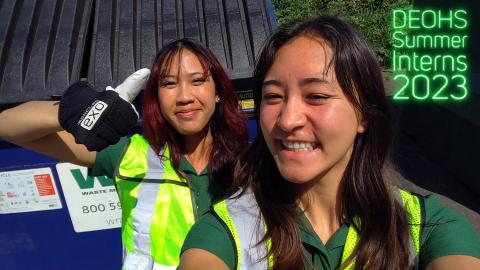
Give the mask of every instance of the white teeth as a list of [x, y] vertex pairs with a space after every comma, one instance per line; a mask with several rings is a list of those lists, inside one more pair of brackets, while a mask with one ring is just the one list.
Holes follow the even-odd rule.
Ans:
[[301, 151], [308, 151], [313, 150], [314, 146], [314, 143], [306, 142], [292, 142], [284, 140], [282, 140], [282, 145], [289, 150], [296, 151], [294, 152]]

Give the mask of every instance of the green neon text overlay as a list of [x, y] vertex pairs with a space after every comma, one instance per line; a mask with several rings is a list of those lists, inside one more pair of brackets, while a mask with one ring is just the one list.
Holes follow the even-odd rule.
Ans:
[[393, 12], [393, 29], [442, 29], [448, 28], [451, 29], [464, 29], [468, 26], [467, 11], [462, 9], [456, 10], [450, 10], [446, 11], [429, 9], [424, 10], [412, 9], [408, 10], [396, 9]]
[[[419, 74], [412, 76], [408, 76], [404, 74], [398, 74], [394, 76], [394, 80], [400, 82], [400, 89], [395, 94], [393, 98], [396, 100], [408, 100], [412, 99], [417, 100], [425, 100], [429, 99], [434, 100], [447, 100], [451, 99], [456, 100], [462, 100], [466, 98], [468, 93], [466, 76], [457, 74], [450, 77], [443, 74], [437, 74], [432, 76], [428, 76], [424, 74]], [[431, 86], [435, 85], [435, 87]]]
[[444, 49], [442, 48], [455, 49], [464, 49], [469, 35], [459, 35], [437, 34], [433, 35], [429, 34], [410, 35], [405, 32], [401, 30], [393, 32], [393, 48], [408, 48], [412, 49], [427, 48], [438, 49], [436, 48]]
[[468, 61], [465, 50], [468, 45], [468, 14], [466, 10], [462, 9], [443, 10], [429, 9], [422, 10], [418, 9], [395, 9], [392, 13], [392, 64], [391, 68], [394, 73], [394, 80], [398, 85], [398, 89], [395, 89], [394, 100], [402, 101], [409, 100], [426, 101], [430, 100], [435, 101], [460, 101], [468, 98], [468, 80], [466, 76], [468, 69]]

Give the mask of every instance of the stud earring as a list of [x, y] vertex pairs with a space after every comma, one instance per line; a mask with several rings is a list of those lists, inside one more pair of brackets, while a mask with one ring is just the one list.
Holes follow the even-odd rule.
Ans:
[[220, 101], [219, 95], [218, 97], [217, 95], [215, 99], [216, 103], [219, 103]]

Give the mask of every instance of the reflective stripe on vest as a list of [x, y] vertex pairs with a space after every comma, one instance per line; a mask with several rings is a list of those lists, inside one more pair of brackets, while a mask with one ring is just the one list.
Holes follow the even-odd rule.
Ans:
[[[213, 207], [216, 214], [228, 229], [233, 239], [235, 245], [236, 259], [236, 270], [252, 269], [259, 270], [271, 269], [273, 265], [273, 261], [270, 255], [268, 258], [268, 262], [266, 262], [267, 247], [270, 248], [271, 242], [267, 240], [267, 245], [257, 245], [264, 236], [266, 230], [264, 222], [252, 191], [249, 189], [239, 197], [237, 197], [238, 193], [230, 198], [216, 203]], [[416, 269], [418, 261], [415, 255], [418, 255], [420, 239], [421, 209], [420, 201], [418, 197], [400, 189], [400, 196], [409, 221], [412, 247], [412, 253], [411, 268]], [[342, 265], [353, 252], [359, 239], [358, 234], [354, 228], [354, 226], [350, 226], [347, 233], [347, 237], [342, 256]], [[345, 269], [354, 269], [355, 263], [353, 259]]]
[[124, 251], [123, 269], [127, 270], [134, 269], [175, 269], [179, 262], [180, 250], [185, 238], [195, 219], [190, 189], [185, 179], [181, 178], [174, 170], [170, 160], [169, 150], [166, 145], [158, 156], [141, 135], [133, 135], [117, 170], [115, 179], [118, 193], [122, 206], [122, 239]]

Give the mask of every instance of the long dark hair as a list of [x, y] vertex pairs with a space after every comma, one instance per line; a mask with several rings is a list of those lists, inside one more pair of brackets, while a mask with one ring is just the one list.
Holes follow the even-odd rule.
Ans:
[[[221, 100], [216, 105], [214, 113], [208, 124], [213, 137], [213, 145], [210, 153], [208, 165], [209, 173], [213, 174], [219, 171], [236, 160], [239, 152], [247, 145], [248, 135], [246, 124], [246, 116], [240, 106], [236, 96], [232, 82], [212, 52], [196, 41], [185, 39], [181, 39], [172, 42], [163, 47], [158, 53], [151, 68], [151, 74], [147, 82], [143, 98], [142, 115], [143, 119], [142, 126], [144, 136], [152, 147], [158, 153], [168, 142], [172, 163], [178, 173], [179, 160], [183, 149], [183, 136], [170, 125], [162, 115], [158, 102], [158, 87], [162, 80], [167, 74], [170, 68], [173, 58], [179, 56], [183, 50], [188, 50], [198, 57], [205, 74], [211, 75], [215, 84], [216, 93]], [[221, 178], [225, 180], [231, 179], [231, 176]]]
[[[355, 138], [352, 155], [341, 180], [338, 193], [340, 197], [340, 222], [348, 223], [359, 231], [360, 239], [356, 249], [350, 258], [356, 260], [356, 269], [405, 269], [409, 262], [409, 238], [407, 218], [402, 206], [394, 198], [385, 181], [384, 170], [387, 163], [392, 134], [389, 109], [386, 100], [380, 69], [371, 48], [364, 38], [350, 25], [335, 17], [321, 17], [314, 20], [298, 23], [280, 29], [267, 40], [255, 69], [253, 85], [257, 124], [259, 120], [262, 86], [265, 76], [275, 60], [276, 54], [281, 47], [297, 37], [302, 36], [325, 40], [334, 52], [329, 67], [334, 69], [339, 84], [347, 98], [361, 115], [366, 124], [366, 131]], [[304, 261], [300, 236], [296, 226], [299, 221], [300, 213], [297, 205], [298, 195], [298, 185], [287, 181], [280, 173], [259, 129], [256, 138], [248, 149], [240, 158], [235, 175], [235, 185], [240, 186], [251, 186], [268, 228], [263, 242], [270, 238], [272, 242], [270, 254], [274, 256], [274, 269], [302, 269], [309, 264]], [[354, 223], [354, 217], [359, 217], [362, 225]]]

